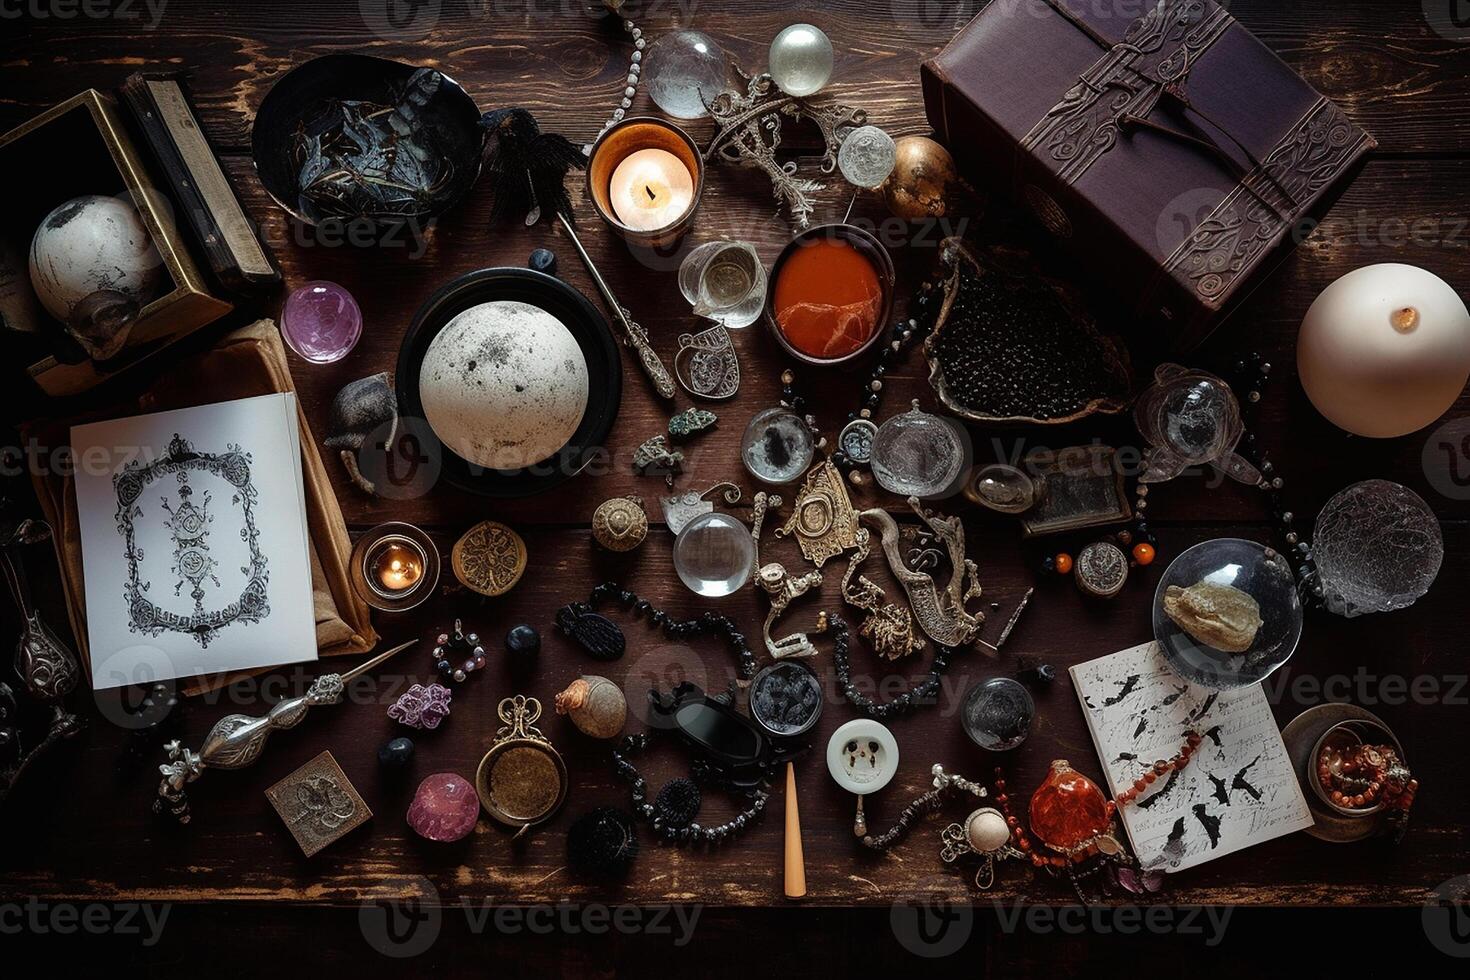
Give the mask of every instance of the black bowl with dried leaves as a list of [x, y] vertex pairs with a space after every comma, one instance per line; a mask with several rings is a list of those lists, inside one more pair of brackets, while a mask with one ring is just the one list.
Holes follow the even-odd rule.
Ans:
[[282, 208], [307, 225], [385, 231], [438, 217], [463, 198], [478, 178], [486, 145], [478, 108], [463, 88], [441, 71], [358, 54], [333, 54], [314, 59], [290, 71], [271, 88], [259, 108], [252, 131], [252, 156], [263, 186]]

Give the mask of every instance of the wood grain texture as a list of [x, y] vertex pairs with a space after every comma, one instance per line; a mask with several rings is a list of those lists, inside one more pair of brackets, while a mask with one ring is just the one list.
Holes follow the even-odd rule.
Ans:
[[[533, 557], [524, 581], [499, 601], [446, 595], [413, 614], [379, 621], [385, 645], [429, 633], [458, 616], [493, 640], [518, 621], [538, 626], [546, 645], [536, 669], [517, 677], [499, 662], [457, 690], [453, 716], [441, 731], [421, 737], [412, 773], [396, 783], [377, 772], [375, 748], [395, 731], [383, 711], [403, 684], [427, 678], [428, 649], [409, 651], [344, 706], [319, 710], [301, 729], [279, 736], [257, 769], [207, 774], [195, 787], [196, 827], [169, 834], [145, 814], [156, 780], [150, 768], [116, 771], [126, 732], [108, 721], [111, 701], [96, 706], [90, 731], [49, 760], [49, 776], [22, 784], [0, 814], [0, 837], [27, 842], [7, 855], [0, 891], [46, 897], [355, 906], [367, 898], [415, 895], [442, 902], [697, 901], [720, 907], [781, 904], [779, 808], [738, 845], [708, 855], [658, 847], [649, 839], [628, 882], [618, 887], [577, 878], [565, 868], [564, 833], [573, 816], [594, 805], [626, 802], [601, 746], [554, 718], [545, 727], [567, 759], [575, 789], [563, 813], [518, 845], [487, 820], [461, 845], [431, 846], [408, 832], [402, 817], [419, 777], [441, 770], [472, 774], [495, 729], [494, 703], [513, 692], [549, 699], [578, 673], [599, 671], [624, 684], [635, 706], [648, 688], [688, 677], [717, 690], [734, 676], [726, 651], [705, 643], [675, 645], [616, 614], [631, 639], [624, 660], [600, 667], [552, 631], [555, 608], [616, 577], [679, 616], [708, 609], [674, 579], [667, 531], [657, 527], [641, 550], [619, 558], [593, 550], [585, 523], [602, 498], [636, 491], [651, 503], [663, 484], [631, 475], [631, 451], [669, 416], [630, 365], [609, 468], [532, 501], [489, 502], [440, 486], [423, 498], [366, 500], [328, 460], [348, 522], [358, 531], [385, 519], [409, 519], [433, 529], [444, 550], [469, 523], [490, 516], [522, 528]], [[1424, 434], [1380, 443], [1345, 437], [1315, 415], [1293, 376], [1294, 331], [1312, 297], [1335, 277], [1370, 261], [1412, 261], [1458, 283], [1470, 282], [1470, 160], [1462, 154], [1470, 113], [1470, 47], [1435, 35], [1415, 4], [1234, 2], [1233, 13], [1381, 139], [1380, 151], [1319, 227], [1199, 355], [1214, 364], [1245, 348], [1263, 351], [1278, 367], [1262, 408], [1262, 438], [1286, 476], [1292, 507], [1311, 515], [1334, 490], [1363, 477], [1388, 477], [1417, 489], [1444, 520], [1448, 560], [1431, 595], [1410, 611], [1352, 621], [1314, 614], [1298, 653], [1267, 687], [1280, 722], [1323, 700], [1356, 700], [1393, 724], [1424, 784], [1407, 842], [1340, 848], [1298, 834], [1201, 867], [1169, 883], [1173, 901], [1313, 905], [1419, 904], [1444, 879], [1463, 870], [1468, 842], [1458, 787], [1466, 701], [1462, 597], [1470, 583], [1470, 504], [1436, 491], [1465, 454]], [[614, 24], [563, 11], [500, 5], [489, 11], [448, 0], [424, 37], [381, 38], [365, 28], [359, 4], [170, 2], [156, 30], [123, 23], [44, 22], [0, 36], [0, 125], [9, 125], [83, 86], [111, 87], [140, 66], [188, 68], [206, 126], [294, 284], [320, 277], [342, 282], [360, 298], [368, 326], [358, 350], [330, 368], [292, 362], [301, 398], [321, 437], [329, 399], [346, 380], [394, 367], [399, 341], [422, 300], [454, 276], [483, 266], [520, 265], [534, 246], [556, 248], [566, 280], [597, 300], [563, 235], [549, 228], [489, 227], [485, 187], [420, 243], [375, 251], [330, 244], [290, 224], [257, 184], [247, 155], [252, 111], [279, 75], [316, 54], [351, 49], [437, 65], [454, 75], [484, 108], [520, 103], [536, 111], [547, 128], [589, 138], [605, 118], [628, 52]], [[956, 706], [970, 682], [1014, 670], [1022, 654], [1066, 666], [1129, 646], [1149, 635], [1148, 602], [1158, 569], [1138, 574], [1118, 603], [1091, 605], [1065, 580], [1036, 581], [1031, 568], [1043, 546], [1022, 543], [1015, 523], [965, 510], [968, 537], [997, 620], [1034, 583], [1039, 591], [1000, 661], [972, 653], [953, 667], [938, 704], [892, 724], [905, 758], [897, 780], [869, 804], [870, 821], [881, 828], [926, 784], [932, 762], [980, 779], [998, 760], [973, 748], [958, 728]], [[798, 763], [809, 892], [805, 906], [880, 906], [937, 893], [965, 903], [977, 895], [937, 858], [937, 831], [959, 811], [930, 819], [889, 856], [866, 855], [851, 838], [852, 801], [826, 777], [821, 754], [828, 733], [855, 713], [838, 698], [826, 653], [819, 664], [830, 691], [811, 756]], [[916, 67], [974, 13], [977, 4], [842, 0], [800, 13], [831, 32], [840, 54], [832, 95], [866, 107], [894, 133], [924, 132]], [[311, 862], [302, 858], [264, 799], [265, 787], [329, 747], [378, 816]], [[1161, 488], [1149, 498], [1163, 561], [1198, 540], [1232, 533], [1265, 541], [1270, 532], [1254, 495], [1193, 476]], [[574, 188], [593, 257], [668, 358], [691, 319], [672, 279], [676, 260], [637, 258], [600, 229]], [[745, 478], [734, 453], [746, 419], [775, 400], [782, 361], [759, 325], [737, 334], [745, 384], [715, 432], [690, 444], [685, 487]], [[768, 262], [790, 233], [758, 174], [713, 171], [695, 236], [727, 234], [755, 241]], [[1022, 798], [1059, 756], [1096, 776], [1098, 761], [1063, 669], [1028, 744], [1003, 763]], [[652, 37], [680, 22], [712, 33], [750, 66], [761, 63], [766, 39], [794, 16], [788, 5], [765, 1], [654, 9], [642, 22]], [[1052, 429], [973, 430], [979, 460], [1099, 438], [1124, 447], [1137, 440], [1125, 418]], [[194, 746], [217, 718], [304, 688], [315, 667], [189, 704], [185, 741]], [[865, 198], [853, 213], [895, 236], [904, 292], [931, 270], [938, 234], [891, 223]], [[852, 407], [859, 377], [802, 377], [819, 420], [834, 428]], [[981, 179], [961, 211], [979, 238], [1020, 235]], [[996, 898], [1065, 902], [1067, 885], [1002, 865]], [[889, 376], [885, 413], [929, 392], [917, 356]], [[641, 759], [654, 786], [687, 770], [685, 752], [666, 744]], [[765, 605], [749, 591], [718, 605], [756, 639]], [[809, 622], [818, 607], [837, 609], [837, 571], [784, 622]], [[860, 648], [853, 664], [881, 692], [905, 682]], [[819, 215], [840, 217], [848, 199], [835, 188], [821, 194]], [[712, 793], [701, 819], [724, 820], [730, 804]], [[1437, 689], [1418, 700], [1400, 689], [1418, 678]], [[781, 543], [770, 554], [796, 568], [796, 551]], [[1086, 535], [1045, 544], [1074, 550]], [[1446, 421], [1470, 416], [1464, 397]], [[859, 500], [894, 504], [867, 490]]]

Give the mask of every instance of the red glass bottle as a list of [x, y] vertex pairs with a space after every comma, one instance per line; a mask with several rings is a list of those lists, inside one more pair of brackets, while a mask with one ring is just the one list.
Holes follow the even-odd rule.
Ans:
[[1073, 769], [1066, 760], [1052, 761], [1050, 774], [1033, 795], [1030, 802], [1030, 825], [1032, 833], [1044, 843], [1055, 849], [1068, 853], [1104, 833], [1111, 822], [1111, 812], [1104, 794], [1092, 780]]

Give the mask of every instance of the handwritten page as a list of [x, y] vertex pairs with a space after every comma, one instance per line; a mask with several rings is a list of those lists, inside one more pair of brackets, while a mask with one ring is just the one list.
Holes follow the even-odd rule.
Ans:
[[1183, 870], [1252, 845], [1308, 827], [1313, 821], [1261, 684], [1221, 693], [1190, 684], [1169, 669], [1156, 643], [1150, 642], [1072, 667], [1070, 671], [1113, 796], [1132, 785], [1150, 764], [1176, 755], [1188, 729], [1204, 736], [1187, 768], [1161, 778], [1122, 812], [1122, 822], [1142, 867], [1172, 871]]

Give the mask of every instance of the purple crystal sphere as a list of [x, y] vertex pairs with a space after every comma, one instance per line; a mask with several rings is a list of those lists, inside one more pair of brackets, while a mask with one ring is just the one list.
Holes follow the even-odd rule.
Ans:
[[294, 289], [287, 298], [282, 308], [280, 330], [287, 344], [302, 357], [315, 363], [329, 363], [339, 360], [352, 350], [360, 338], [362, 330], [361, 310], [352, 295], [342, 286], [329, 281], [312, 281]]
[[474, 829], [478, 819], [480, 803], [475, 787], [468, 781], [457, 774], [444, 772], [430, 775], [421, 782], [407, 813], [407, 822], [417, 834], [429, 840], [441, 842], [459, 841]]

